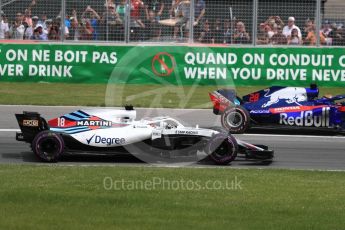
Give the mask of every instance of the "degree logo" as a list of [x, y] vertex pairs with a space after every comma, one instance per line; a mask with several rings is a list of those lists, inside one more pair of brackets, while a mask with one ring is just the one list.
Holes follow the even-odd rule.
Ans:
[[166, 77], [171, 75], [174, 70], [175, 65], [173, 64], [175, 63], [174, 58], [172, 55], [166, 52], [162, 52], [155, 55], [152, 60], [152, 70], [154, 74], [160, 77]]
[[90, 139], [86, 139], [87, 143], [90, 144], [90, 143], [95, 135], [95, 133]]

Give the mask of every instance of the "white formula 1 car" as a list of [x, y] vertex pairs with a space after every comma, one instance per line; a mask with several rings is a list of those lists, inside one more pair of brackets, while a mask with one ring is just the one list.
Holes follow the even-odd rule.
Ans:
[[237, 157], [241, 157], [247, 160], [254, 160], [266, 162], [272, 161], [273, 151], [262, 145], [254, 145], [244, 142], [221, 130], [213, 129], [205, 129], [197, 127], [185, 127], [178, 121], [170, 117], [164, 117], [144, 118], [136, 121], [136, 112], [131, 105], [123, 109], [83, 109], [53, 119], [48, 122], [36, 112], [24, 112], [16, 116], [21, 132], [16, 135], [16, 140], [30, 143], [33, 151], [40, 160], [47, 162], [57, 162], [62, 154], [82, 153], [93, 154], [131, 154], [147, 162], [188, 157], [195, 158], [203, 153], [217, 164], [227, 165]]

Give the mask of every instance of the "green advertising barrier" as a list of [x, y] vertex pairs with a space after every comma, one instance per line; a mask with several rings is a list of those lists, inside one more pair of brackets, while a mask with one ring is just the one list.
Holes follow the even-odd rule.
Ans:
[[44, 44], [0, 44], [0, 81], [13, 82], [53, 82], [76, 83], [116, 83], [139, 84], [206, 85], [235, 85], [239, 86], [252, 85], [306, 85], [312, 82], [316, 82], [321, 86], [345, 86], [345, 50], [340, 48], [290, 48], [206, 47], [180, 46], [127, 46]]

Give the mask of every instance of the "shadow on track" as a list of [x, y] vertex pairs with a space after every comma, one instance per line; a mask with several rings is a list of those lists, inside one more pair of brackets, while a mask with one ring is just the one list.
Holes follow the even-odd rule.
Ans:
[[[103, 164], [115, 164], [122, 165], [120, 164], [148, 165], [149, 163], [144, 162], [132, 155], [103, 155], [81, 154], [75, 154], [71, 155], [62, 155], [58, 163], [67, 164], [71, 163], [80, 164], [86, 163]], [[46, 164], [38, 159], [32, 152], [26, 151], [27, 152], [16, 153], [18, 154], [9, 153], [5, 153], [1, 154], [2, 158], [10, 160], [9, 162], [14, 163], [33, 163]], [[237, 165], [235, 166], [269, 166], [272, 162], [259, 162], [239, 160], [235, 160], [227, 166]], [[203, 166], [209, 166], [220, 167], [211, 160], [206, 158], [201, 160], [196, 163], [190, 164], [196, 166], [198, 165]], [[160, 165], [165, 166], [170, 165], [163, 162], [154, 165]]]
[[254, 127], [250, 129], [245, 133], [252, 134], [266, 134], [287, 135], [291, 135], [291, 136], [295, 135], [299, 135], [320, 136], [344, 136], [345, 134], [344, 132], [340, 132], [335, 130], [325, 129], [312, 129], [296, 127], [285, 127], [287, 128], [279, 127], [280, 128], [274, 127], [264, 127], [266, 128], [260, 127]]
[[132, 155], [102, 155], [82, 154], [74, 154], [72, 155], [64, 155], [60, 158], [59, 162], [70, 163], [119, 163], [128, 164], [126, 163], [137, 164], [142, 164], [146, 163], [144, 162]]
[[[59, 162], [64, 163], [130, 163], [135, 164], [144, 163], [146, 162], [143, 162], [137, 158], [131, 155], [102, 155], [82, 154], [76, 154], [72, 155], [65, 155], [61, 156]], [[29, 163], [44, 163], [37, 158], [34, 154], [33, 152], [22, 152], [20, 153], [15, 153], [17, 154], [11, 153], [5, 153], [1, 154], [2, 158], [4, 159], [15, 160], [10, 162], [22, 163], [20, 162]]]

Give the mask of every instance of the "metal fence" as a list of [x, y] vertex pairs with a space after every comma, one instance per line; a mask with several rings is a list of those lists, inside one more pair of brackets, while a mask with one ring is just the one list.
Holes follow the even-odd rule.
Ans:
[[340, 0], [291, 0], [287, 1], [265, 0], [55, 0], [0, 0], [1, 19], [0, 24], [0, 40], [24, 40], [70, 42], [83, 42], [81, 41], [126, 43], [137, 42], [184, 43], [197, 43], [225, 45], [280, 46], [294, 45], [305, 46], [345, 46], [345, 34], [344, 21], [345, 2]]

